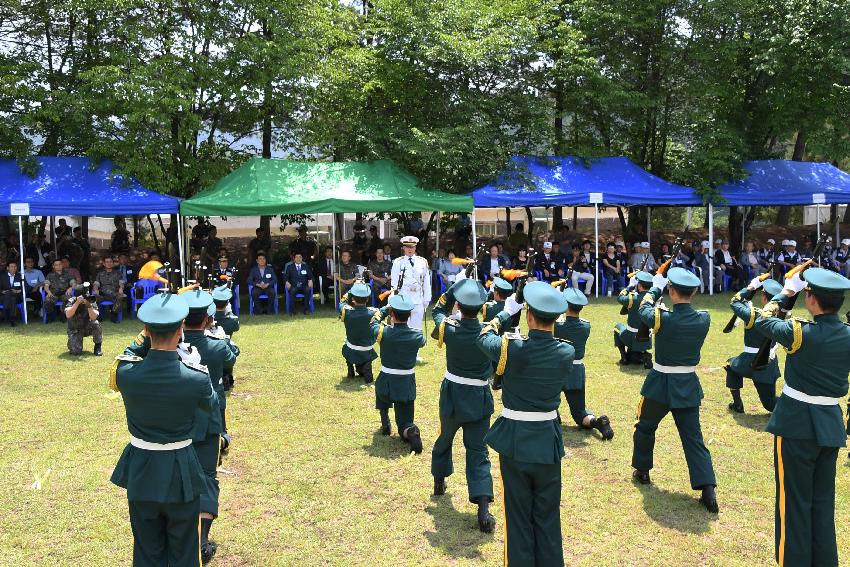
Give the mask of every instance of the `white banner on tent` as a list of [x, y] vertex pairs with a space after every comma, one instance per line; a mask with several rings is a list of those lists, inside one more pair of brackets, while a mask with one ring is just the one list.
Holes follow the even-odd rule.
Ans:
[[30, 207], [28, 203], [10, 203], [10, 216], [30, 216]]
[[589, 195], [589, 204], [602, 204], [604, 201], [602, 192], [590, 192]]
[[816, 193], [812, 194], [812, 200], [813, 204], [817, 205], [826, 203], [826, 195], [823, 193]]

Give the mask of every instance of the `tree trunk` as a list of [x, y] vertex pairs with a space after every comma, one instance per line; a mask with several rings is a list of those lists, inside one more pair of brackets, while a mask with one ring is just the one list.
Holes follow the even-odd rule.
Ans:
[[510, 207], [509, 207], [505, 207], [506, 213], [506, 234], [509, 238], [512, 233], [511, 209]]
[[553, 209], [553, 215], [552, 232], [558, 232], [564, 229], [563, 219], [563, 207], [555, 206]]
[[626, 221], [622, 207], [617, 206], [616, 209], [618, 217], [621, 227], [621, 232], [625, 238], [627, 230], [627, 225]]
[[[528, 234], [530, 245], [532, 248], [535, 244], [534, 235], [534, 225], [533, 214], [530, 206], [526, 206], [525, 209], [527, 218], [528, 228]], [[850, 207], [848, 207], [848, 211], [850, 211]]]
[[742, 231], [742, 214], [740, 208], [736, 206], [729, 206], [729, 220], [728, 225], [730, 248], [731, 254], [740, 258]]
[[165, 259], [156, 233], [156, 229], [154, 225], [153, 221], [149, 213], [146, 217], [148, 221], [151, 228], [151, 233], [154, 243], [157, 252], [161, 258]]
[[81, 225], [80, 223], [82, 236], [86, 241], [89, 237], [89, 216], [82, 216], [81, 219]]
[[575, 232], [577, 229], [577, 215], [578, 207], [573, 207], [573, 215], [572, 230]]
[[132, 217], [133, 233], [133, 247], [136, 248], [138, 247], [139, 227], [139, 221], [137, 216], [133, 215]]
[[[792, 161], [804, 161], [807, 138], [807, 134], [804, 129], [800, 129], [796, 138], [792, 157]], [[789, 224], [791, 208], [790, 206], [780, 206], [777, 213], [776, 224], [781, 226], [785, 226]]]

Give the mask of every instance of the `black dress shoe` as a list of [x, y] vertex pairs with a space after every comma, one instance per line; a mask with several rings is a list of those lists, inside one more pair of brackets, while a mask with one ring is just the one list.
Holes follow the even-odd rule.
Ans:
[[700, 504], [706, 508], [711, 513], [715, 514], [719, 513], [719, 509], [716, 498], [715, 490], [715, 486], [707, 486], [702, 488], [702, 494], [699, 500]]
[[478, 515], [478, 520], [479, 530], [484, 533], [493, 533], [496, 524], [496, 520], [494, 516], [487, 510], [483, 508], [479, 508]]
[[434, 477], [434, 489], [433, 496], [440, 496], [445, 494], [447, 485], [445, 479], [440, 477]]
[[633, 478], [639, 483], [645, 485], [651, 484], [650, 473], [647, 471], [634, 470], [633, 474]]
[[652, 356], [651, 354], [645, 353], [642, 358], [642, 362], [645, 369], [650, 370], [648, 369], [652, 369], [653, 365]]
[[745, 411], [745, 409], [742, 402], [741, 402], [734, 401], [728, 404], [729, 409], [736, 413], [743, 414]]
[[603, 415], [596, 418], [594, 422], [593, 427], [599, 431], [602, 436], [603, 440], [611, 440], [614, 436], [613, 430], [610, 426], [610, 421], [608, 417]]
[[404, 431], [404, 435], [403, 436], [410, 445], [411, 451], [417, 454], [421, 454], [423, 449], [420, 430], [416, 425], [412, 425]]
[[102, 350], [101, 343], [95, 343], [93, 352], [95, 356], [102, 356], [103, 354]]
[[201, 560], [202, 564], [206, 565], [212, 559], [215, 554], [217, 550], [217, 544], [210, 541], [202, 543], [200, 551], [201, 555]]

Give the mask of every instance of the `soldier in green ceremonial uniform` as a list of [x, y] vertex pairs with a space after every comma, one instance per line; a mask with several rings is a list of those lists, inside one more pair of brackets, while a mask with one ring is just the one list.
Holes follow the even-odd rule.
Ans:
[[[743, 302], [740, 311], [745, 317], [740, 319], [744, 324], [744, 351], [734, 358], [730, 358], [725, 368], [727, 373], [726, 384], [732, 396], [732, 402], [728, 405], [729, 409], [737, 413], [744, 413], [744, 405], [740, 394], [744, 377], [751, 378], [762, 405], [767, 411], [772, 412], [777, 402], [775, 383], [781, 375], [774, 346], [766, 369], [754, 370], [752, 364], [765, 338], [754, 326], [757, 311], [750, 300], [754, 298], [757, 287], [752, 290], [748, 287], [740, 291], [733, 302], [733, 311], [738, 301]], [[762, 286], [761, 305], [764, 306], [782, 290], [783, 285], [769, 278], [763, 282], [759, 281], [757, 285]]]
[[661, 274], [654, 276], [652, 286], [643, 299], [639, 308], [641, 320], [653, 330], [655, 338], [655, 360], [643, 384], [635, 428], [632, 463], [635, 479], [642, 484], [650, 484], [649, 472], [653, 466], [653, 455], [656, 431], [660, 422], [668, 413], [672, 413], [684, 450], [692, 489], [703, 491], [699, 501], [709, 512], [718, 513], [715, 491], [716, 481], [710, 454], [702, 436], [699, 413], [703, 391], [695, 370], [700, 360], [700, 351], [710, 328], [710, 317], [707, 312], [694, 310], [690, 300], [699, 287], [699, 278], [682, 268], [673, 268], [669, 270], [669, 293], [674, 309], [668, 310], [655, 305], [667, 286], [668, 280]]
[[[432, 454], [431, 471], [434, 478], [434, 495], [443, 495], [446, 490], [446, 478], [453, 474], [452, 448], [454, 437], [460, 428], [463, 432], [463, 442], [466, 453], [466, 476], [469, 500], [478, 505], [478, 524], [481, 532], [490, 533], [495, 529], [495, 519], [489, 511], [489, 505], [493, 498], [493, 485], [488, 450], [484, 440], [489, 428], [494, 405], [489, 382], [493, 372], [493, 366], [488, 356], [475, 346], [482, 327], [477, 315], [487, 299], [487, 291], [477, 280], [462, 279], [451, 286], [439, 299], [432, 313], [438, 336], [438, 347], [446, 345], [446, 370], [440, 389], [439, 408], [440, 416], [440, 433], [435, 443]], [[461, 317], [459, 321], [447, 315], [457, 302]]]
[[354, 378], [355, 372], [363, 379], [365, 384], [373, 383], [372, 361], [378, 357], [374, 349], [375, 338], [372, 332], [371, 321], [377, 310], [367, 305], [372, 293], [371, 287], [363, 283], [356, 283], [341, 299], [339, 306], [340, 318], [344, 323], [346, 332], [346, 339], [341, 351], [347, 365], [347, 378]]
[[131, 441], [124, 450], [111, 478], [113, 483], [127, 490], [130, 520], [134, 538], [133, 567], [196, 567], [200, 566], [199, 537], [200, 496], [205, 489], [205, 476], [195, 451], [191, 446], [197, 411], [208, 412], [218, 404], [206, 370], [202, 365], [181, 362], [176, 352], [182, 324], [188, 313], [188, 306], [183, 298], [172, 294], [157, 294], [142, 305], [137, 316], [145, 325], [145, 334], [150, 337], [150, 350], [145, 358], [129, 355], [118, 356], [110, 376], [110, 387], [122, 394]]
[[[380, 348], [381, 360], [381, 368], [375, 384], [376, 406], [380, 413], [383, 435], [391, 435], [391, 429], [388, 410], [394, 408], [396, 424], [401, 438], [410, 445], [411, 451], [420, 454], [423, 448], [420, 429], [414, 424], [414, 414], [416, 394], [415, 365], [419, 349], [425, 345], [425, 338], [421, 330], [411, 328], [406, 324], [413, 308], [413, 303], [400, 294], [394, 294], [389, 297], [388, 305], [376, 312], [371, 321], [372, 337]], [[382, 321], [389, 315], [393, 324], [387, 324]]]
[[498, 334], [522, 308], [513, 295], [506, 300], [505, 309], [484, 327], [477, 343], [491, 360], [498, 361], [497, 374], [503, 377], [502, 414], [494, 423], [485, 438], [486, 443], [499, 453], [505, 521], [505, 564], [543, 567], [564, 565], [560, 517], [561, 471], [560, 461], [564, 455], [563, 439], [557, 411], [566, 380], [572, 370], [575, 351], [568, 343], [555, 338], [553, 334], [556, 317], [567, 310], [567, 303], [562, 294], [546, 282], [527, 283], [523, 291], [527, 310], [528, 338], [510, 334]]
[[513, 287], [511, 283], [499, 277], [494, 277], [492, 287], [493, 299], [487, 302], [483, 307], [482, 312], [483, 320], [485, 323], [490, 321], [503, 310], [505, 301], [513, 292]]
[[575, 356], [572, 369], [567, 379], [564, 392], [572, 417], [576, 424], [585, 429], [597, 429], [604, 440], [611, 440], [614, 435], [609, 418], [605, 415], [595, 416], [585, 407], [585, 384], [586, 380], [584, 362], [586, 344], [589, 338], [591, 327], [590, 322], [579, 317], [583, 307], [588, 304], [588, 299], [582, 292], [575, 288], [566, 288], [563, 293], [568, 305], [568, 309], [564, 316], [556, 322], [554, 332], [555, 337], [569, 342], [575, 350]]
[[635, 282], [622, 290], [617, 299], [619, 303], [628, 309], [628, 316], [626, 324], [616, 323], [614, 331], [614, 338], [615, 346], [619, 349], [621, 357], [618, 364], [624, 365], [636, 363], [643, 363], [648, 370], [651, 366], [652, 356], [648, 351], [652, 348], [652, 340], [639, 341], [636, 337], [641, 321], [639, 312], [639, 308], [642, 301], [652, 284], [652, 274], [641, 270], [635, 277]]
[[[775, 528], [776, 560], [780, 566], [806, 566], [833, 567], [839, 564], [835, 530], [835, 486], [837, 455], [846, 444], [846, 431], [840, 408], [841, 398], [848, 394], [848, 374], [850, 370], [850, 328], [841, 321], [838, 314], [850, 281], [839, 274], [819, 268], [809, 268], [786, 280], [783, 290], [760, 313], [756, 313], [755, 328], [787, 349], [784, 377], [785, 384], [766, 429], [775, 436], [776, 519]], [[779, 309], [790, 309], [794, 296], [806, 289], [805, 308], [815, 317], [813, 322], [796, 318], [786, 321], [775, 316]], [[740, 298], [735, 297], [732, 308], [739, 317], [750, 316], [750, 311]], [[750, 289], [755, 292], [755, 282], [751, 282]]]
[[212, 295], [215, 306], [215, 312], [214, 316], [217, 326], [219, 326], [227, 336], [232, 338], [235, 333], [240, 330], [240, 323], [239, 318], [228, 309], [229, 303], [233, 295], [232, 290], [225, 285], [212, 289]]

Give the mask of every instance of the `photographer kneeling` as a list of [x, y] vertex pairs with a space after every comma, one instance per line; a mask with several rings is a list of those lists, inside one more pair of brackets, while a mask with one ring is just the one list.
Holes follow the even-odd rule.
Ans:
[[[67, 303], [64, 311], [67, 321], [68, 349], [71, 355], [81, 355], [83, 351], [83, 340], [85, 336], [92, 336], [94, 343], [94, 355], [101, 356], [102, 330], [98, 320], [99, 314], [95, 300], [89, 293], [87, 284], [81, 295], [70, 298]], [[75, 291], [79, 292], [79, 288]]]

